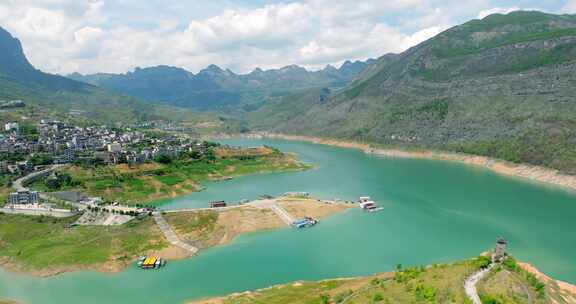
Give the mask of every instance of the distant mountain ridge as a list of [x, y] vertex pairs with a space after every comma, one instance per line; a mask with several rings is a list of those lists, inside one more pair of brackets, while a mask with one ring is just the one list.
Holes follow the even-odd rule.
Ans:
[[564, 172], [576, 174], [576, 78], [576, 16], [550, 14], [534, 11], [518, 11], [506, 15], [496, 14], [454, 27], [400, 54], [382, 56], [346, 88], [327, 98], [319, 98], [319, 91], [291, 95], [248, 114], [247, 118], [252, 129], [287, 133], [330, 137], [373, 142], [385, 145], [419, 147], [480, 154], [518, 162], [524, 162], [556, 168]]
[[200, 110], [212, 110], [258, 103], [268, 98], [286, 94], [294, 91], [320, 87], [344, 87], [376, 61], [371, 59], [366, 61], [347, 61], [339, 68], [328, 66], [322, 70], [316, 71], [309, 71], [302, 67], [295, 65], [287, 66], [279, 69], [265, 70], [258, 68], [247, 74], [237, 74], [229, 70], [225, 70], [215, 65], [211, 65], [195, 74], [181, 68], [168, 66], [159, 66], [144, 68], [137, 68], [133, 71], [123, 74], [101, 74], [83, 75], [76, 73], [67, 76], [70, 78], [133, 96], [168, 104]]
[[0, 76], [4, 78], [9, 78], [26, 83], [40, 85], [48, 88], [57, 90], [61, 89], [66, 90], [79, 90], [86, 89], [88, 86], [82, 83], [76, 82], [61, 76], [44, 73], [34, 68], [29, 62], [25, 56], [20, 41], [12, 36], [8, 31], [0, 27]]
[[81, 113], [87, 118], [105, 122], [132, 122], [142, 120], [173, 118], [173, 113], [179, 113], [183, 115], [187, 115], [185, 111], [156, 106], [147, 102], [143, 102], [135, 98], [115, 94], [86, 83], [77, 81], [64, 77], [43, 72], [35, 68], [28, 60], [25, 55], [20, 41], [0, 26], [0, 100], [22, 100], [27, 104], [32, 104], [67, 113], [72, 110], [76, 113]]

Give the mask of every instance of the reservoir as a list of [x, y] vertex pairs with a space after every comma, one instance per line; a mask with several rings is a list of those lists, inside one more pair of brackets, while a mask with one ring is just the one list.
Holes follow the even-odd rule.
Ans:
[[243, 235], [229, 245], [209, 249], [190, 259], [171, 262], [160, 271], [143, 271], [133, 266], [123, 272], [112, 274], [89, 272], [69, 273], [49, 278], [38, 278], [0, 271], [0, 297], [18, 300], [28, 304], [163, 303], [183, 303], [188, 300], [260, 288], [296, 280], [310, 280], [365, 275], [392, 270], [399, 263], [405, 266], [448, 262], [475, 256], [493, 247], [497, 236], [504, 236], [509, 242], [509, 251], [520, 260], [530, 263], [554, 278], [576, 284], [576, 194], [563, 189], [499, 175], [484, 169], [451, 162], [417, 159], [396, 159], [367, 155], [361, 151], [300, 142], [276, 140], [225, 140], [229, 144], [247, 146], [268, 145], [297, 154], [302, 161], [315, 165], [314, 169], [307, 171], [249, 176], [218, 183], [207, 183], [205, 191], [162, 202], [162, 209], [206, 207], [213, 200], [239, 201], [243, 199], [254, 199], [263, 194], [278, 195], [291, 191], [305, 191], [318, 198], [356, 200], [361, 196], [371, 196], [385, 210], [370, 214], [354, 209], [325, 219], [314, 228], [302, 230], [282, 229]]

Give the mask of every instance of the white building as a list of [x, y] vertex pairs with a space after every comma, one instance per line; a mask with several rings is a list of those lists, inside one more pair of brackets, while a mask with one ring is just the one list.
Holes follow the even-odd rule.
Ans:
[[37, 191], [17, 191], [19, 192], [10, 193], [9, 200], [10, 204], [37, 204], [39, 200], [39, 195]]
[[19, 129], [19, 124], [16, 122], [8, 122], [10, 123], [6, 123], [4, 129], [5, 127], [5, 131], [9, 132], [15, 130], [13, 131], [18, 131]]
[[108, 144], [108, 146], [107, 147], [109, 152], [121, 152], [122, 150], [122, 145], [116, 142], [114, 143]]

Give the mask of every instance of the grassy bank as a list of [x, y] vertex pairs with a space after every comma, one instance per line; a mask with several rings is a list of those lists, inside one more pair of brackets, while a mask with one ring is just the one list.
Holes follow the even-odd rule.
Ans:
[[115, 271], [123, 268], [136, 256], [150, 250], [157, 250], [167, 246], [163, 237], [151, 219], [146, 219], [141, 221], [135, 220], [123, 226], [83, 226], [71, 228], [66, 227], [77, 218], [60, 219], [50, 218], [0, 214], [0, 263], [11, 270], [28, 272], [40, 275], [48, 275], [65, 271], [84, 269], [91, 269], [107, 271]]
[[74, 166], [62, 170], [59, 174], [72, 178], [61, 184], [57, 189], [49, 189], [45, 181], [38, 181], [32, 184], [33, 188], [44, 191], [76, 190], [111, 201], [118, 201], [130, 204], [143, 203], [187, 194], [201, 189], [201, 183], [206, 181], [244, 175], [297, 170], [302, 170], [309, 167], [299, 162], [293, 155], [285, 154], [271, 148], [263, 148], [256, 150], [218, 149], [213, 160], [187, 158], [175, 159], [165, 163], [155, 162], [130, 166], [126, 164], [111, 166], [84, 167]]
[[[428, 267], [416, 267], [404, 269], [400, 268], [395, 272], [360, 278], [322, 281], [314, 282], [298, 282], [245, 293], [232, 295], [227, 297], [197, 301], [192, 303], [213, 304], [232, 304], [265, 303], [269, 304], [304, 303], [315, 304], [348, 303], [470, 303], [465, 294], [463, 286], [464, 279], [479, 268], [484, 261], [479, 258], [450, 264], [436, 265]], [[550, 303], [566, 304], [571, 303], [571, 298], [564, 298], [554, 283], [543, 284], [543, 293], [541, 297], [537, 295], [538, 291], [526, 276], [518, 274], [514, 277], [499, 276], [504, 271], [513, 272], [499, 267], [490, 278], [482, 281], [481, 295], [486, 303], [535, 303], [539, 304]], [[525, 289], [506, 288], [519, 283], [524, 285]], [[500, 291], [507, 293], [505, 300], [500, 298]], [[527, 302], [528, 296], [533, 302]], [[492, 278], [498, 276], [498, 281]]]

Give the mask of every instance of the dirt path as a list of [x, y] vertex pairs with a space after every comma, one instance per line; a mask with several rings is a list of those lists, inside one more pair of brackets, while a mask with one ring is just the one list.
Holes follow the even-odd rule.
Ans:
[[467, 296], [471, 301], [474, 304], [482, 304], [482, 303], [479, 296], [477, 292], [476, 285], [479, 281], [487, 275], [492, 268], [492, 266], [477, 272], [473, 274], [465, 280], [464, 285], [465, 292]]
[[168, 241], [173, 245], [183, 249], [190, 252], [192, 255], [198, 253], [199, 249], [187, 243], [183, 242], [165, 220], [162, 216], [161, 212], [155, 212], [153, 216], [156, 223]]

